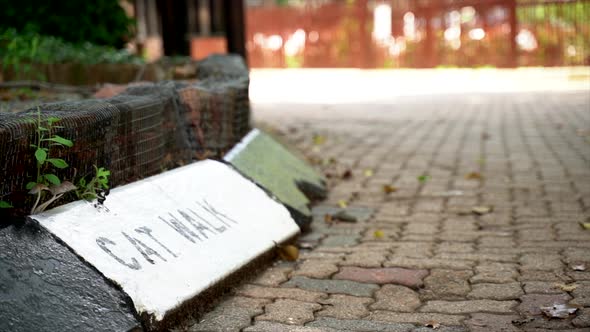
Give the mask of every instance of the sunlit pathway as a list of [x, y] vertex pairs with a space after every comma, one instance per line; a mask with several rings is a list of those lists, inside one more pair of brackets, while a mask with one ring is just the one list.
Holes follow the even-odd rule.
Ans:
[[[318, 104], [254, 104], [256, 118], [270, 124], [319, 164], [330, 176], [331, 189], [328, 199], [318, 205], [336, 207], [345, 201], [351, 212], [370, 207], [374, 212], [370, 220], [353, 222], [327, 222], [322, 212], [314, 219], [312, 231], [299, 240], [305, 248], [296, 262], [279, 262], [244, 282], [199, 321], [184, 326], [193, 331], [427, 331], [437, 326], [437, 331], [504, 331], [587, 330], [590, 326], [590, 231], [579, 224], [590, 220], [590, 92], [574, 92], [498, 94], [476, 94], [428, 97], [394, 97], [388, 103]], [[548, 320], [540, 308], [562, 303], [576, 313]], [[347, 170], [352, 170], [352, 177], [344, 176]]]

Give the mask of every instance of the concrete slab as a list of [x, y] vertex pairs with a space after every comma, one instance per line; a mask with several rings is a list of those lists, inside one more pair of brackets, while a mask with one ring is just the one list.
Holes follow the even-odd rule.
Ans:
[[134, 309], [130, 299], [97, 271], [80, 259], [65, 246], [57, 242], [51, 234], [32, 223], [23, 221], [18, 224], [3, 225], [0, 229], [0, 331], [127, 331], [141, 326], [134, 314]]
[[223, 158], [230, 163], [239, 171], [269, 191], [287, 206], [295, 220], [302, 229], [306, 229], [311, 221], [311, 212], [309, 206], [311, 199], [324, 197], [326, 193], [324, 179], [302, 160], [297, 157], [281, 144], [268, 135], [255, 128]]
[[206, 160], [183, 167], [115, 189], [110, 194], [103, 208], [97, 209], [90, 203], [82, 201], [71, 203], [32, 217], [61, 240], [108, 278], [121, 286], [133, 301], [135, 308], [148, 325], [156, 326], [170, 312], [276, 245], [295, 235], [299, 230], [286, 208], [272, 199], [261, 189], [225, 164], [210, 160]]

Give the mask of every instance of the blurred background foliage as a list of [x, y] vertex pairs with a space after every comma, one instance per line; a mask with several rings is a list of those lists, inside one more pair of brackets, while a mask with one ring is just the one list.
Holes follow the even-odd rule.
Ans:
[[0, 60], [4, 66], [11, 65], [18, 63], [36, 63], [43, 64], [66, 63], [92, 64], [105, 63], [127, 63], [131, 62], [136, 63], [142, 62], [141, 58], [130, 53], [125, 49], [119, 49], [109, 46], [96, 45], [89, 42], [73, 43], [65, 41], [58, 37], [42, 35], [32, 31], [18, 32], [13, 27], [0, 32]]
[[20, 33], [33, 33], [51, 36], [58, 36], [65, 41], [75, 44], [89, 43], [120, 48], [133, 36], [133, 20], [129, 18], [117, 0], [67, 1], [21, 0], [0, 0], [0, 31], [13, 29]]

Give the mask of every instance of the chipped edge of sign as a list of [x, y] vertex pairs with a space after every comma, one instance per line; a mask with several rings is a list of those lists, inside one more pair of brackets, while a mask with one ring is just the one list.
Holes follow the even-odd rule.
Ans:
[[239, 153], [243, 151], [250, 143], [253, 140], [260, 134], [260, 130], [256, 128], [254, 128], [239, 142], [229, 151], [226, 154], [223, 158], [223, 160], [229, 162], [233, 161]]

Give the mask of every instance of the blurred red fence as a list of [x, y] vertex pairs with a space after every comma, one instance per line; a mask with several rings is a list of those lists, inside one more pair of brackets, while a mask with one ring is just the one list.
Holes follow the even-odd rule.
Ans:
[[327, 67], [390, 68], [437, 67], [441, 66], [462, 67], [566, 66], [590, 65], [590, 0], [375, 0], [337, 1], [323, 0], [291, 1], [246, 0], [246, 43], [249, 65], [254, 67]]

